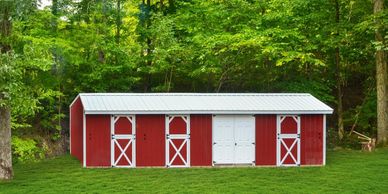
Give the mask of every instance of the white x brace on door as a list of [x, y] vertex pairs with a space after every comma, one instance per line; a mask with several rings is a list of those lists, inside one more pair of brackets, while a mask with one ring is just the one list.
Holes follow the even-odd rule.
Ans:
[[277, 118], [277, 166], [299, 166], [300, 164], [300, 116], [294, 115], [278, 115]]
[[112, 116], [111, 119], [111, 163], [112, 167], [135, 167], [136, 165], [136, 120], [135, 115], [121, 115], [119, 116]]
[[[166, 115], [165, 121], [166, 137], [166, 167], [190, 167], [190, 115]], [[176, 125], [178, 127], [173, 126], [173, 122], [180, 122], [180, 123]]]

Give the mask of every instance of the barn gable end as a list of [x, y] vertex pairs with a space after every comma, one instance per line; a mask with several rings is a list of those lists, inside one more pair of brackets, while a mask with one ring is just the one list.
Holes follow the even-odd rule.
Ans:
[[82, 162], [83, 162], [83, 111], [84, 113], [83, 106], [81, 100], [78, 96], [73, 102], [70, 106], [70, 151], [71, 155], [72, 155]]

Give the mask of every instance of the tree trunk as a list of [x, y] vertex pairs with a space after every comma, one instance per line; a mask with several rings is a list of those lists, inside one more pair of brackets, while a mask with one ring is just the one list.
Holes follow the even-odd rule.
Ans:
[[[376, 78], [377, 100], [377, 140], [378, 144], [386, 145], [388, 142], [388, 112], [387, 99], [388, 101], [387, 92], [388, 79], [387, 66], [387, 62], [386, 58], [385, 51], [381, 49], [377, 49], [375, 57], [376, 57]], [[384, 11], [384, 0], [374, 0], [374, 14]], [[375, 32], [375, 38], [377, 42], [384, 43], [384, 39], [383, 34], [384, 29], [380, 27]], [[382, 26], [380, 23], [380, 20], [376, 20], [377, 25]]]
[[[7, 180], [12, 179], [13, 175], [12, 162], [11, 139], [11, 112], [9, 106], [0, 106], [0, 180]], [[12, 23], [10, 19], [11, 12], [12, 8], [12, 1], [7, 2], [1, 2], [0, 9], [0, 13], [1, 11], [3, 17], [0, 20], [0, 41], [4, 37], [10, 36], [12, 28]], [[5, 42], [0, 42], [0, 53], [6, 53], [10, 51], [12, 46]], [[0, 91], [0, 100], [4, 100], [3, 92], [7, 91]]]
[[[152, 61], [152, 56], [151, 58], [152, 52], [152, 42], [151, 38], [148, 33], [146, 39], [147, 48], [146, 49], [146, 54], [147, 58], [145, 62], [145, 64], [147, 67], [151, 67], [153, 62]], [[148, 71], [145, 75], [144, 89], [143, 92], [148, 92], [149, 89], [151, 84], [152, 74], [149, 72]], [[151, 16], [149, 15], [146, 18], [147, 21], [145, 23], [147, 31], [149, 31], [151, 24]], [[151, 0], [147, 0], [146, 3], [147, 6], [150, 11], [151, 9]], [[148, 14], [152, 14], [149, 12], [148, 12]]]
[[120, 34], [121, 22], [121, 18], [120, 14], [121, 10], [121, 0], [117, 0], [117, 11], [116, 26], [116, 41], [117, 45], [120, 45]]
[[[337, 43], [337, 47], [335, 49], [335, 57], [336, 71], [336, 75], [337, 95], [337, 109], [338, 129], [338, 133], [340, 141], [343, 138], [344, 134], [343, 112], [343, 104], [342, 97], [343, 99], [342, 82], [341, 72], [340, 55], [339, 43]], [[337, 25], [338, 26], [339, 26], [340, 18], [340, 12], [339, 1], [335, 0], [335, 6], [336, 14], [335, 18]], [[336, 36], [338, 37], [339, 33], [339, 31], [337, 28]]]
[[10, 114], [10, 110], [8, 107], [4, 106], [5, 107], [0, 107], [0, 180], [7, 180], [12, 179], [13, 175], [12, 163], [11, 144], [11, 124], [10, 126], [11, 119]]

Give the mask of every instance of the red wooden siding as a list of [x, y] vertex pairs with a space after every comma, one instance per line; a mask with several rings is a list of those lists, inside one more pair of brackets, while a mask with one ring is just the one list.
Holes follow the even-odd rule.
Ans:
[[128, 134], [132, 134], [132, 125], [130, 121], [129, 121], [127, 117], [121, 117], [116, 121], [115, 126], [115, 130], [114, 134], [123, 134], [127, 135]]
[[285, 118], [284, 119], [281, 123], [281, 133], [284, 134], [297, 134], [298, 129], [297, 125], [297, 121], [295, 121], [295, 119], [293, 117], [289, 116]]
[[[170, 143], [169, 150], [169, 160], [171, 163], [171, 165], [184, 165], [184, 163], [181, 157], [178, 155], [176, 151]], [[179, 153], [180, 153], [185, 161], [187, 161], [187, 143], [185, 143]], [[173, 139], [171, 140], [178, 150], [180, 148], [184, 141], [183, 139]], [[175, 158], [174, 159], [174, 160], [171, 159]]]
[[323, 165], [323, 115], [302, 115], [301, 118], [301, 165]]
[[110, 115], [86, 115], [86, 166], [111, 166], [111, 138], [110, 119]]
[[[126, 166], [130, 165], [128, 159], [127, 161], [126, 157], [122, 156], [121, 157], [119, 161], [116, 160], [118, 160], [122, 152], [117, 145], [118, 143], [122, 149], [124, 149], [130, 140], [128, 139], [117, 139], [117, 143], [116, 145], [116, 142], [114, 147], [115, 155], [115, 160], [113, 161], [117, 161], [117, 163], [118, 166]], [[131, 162], [132, 160], [133, 162], [132, 157], [132, 144], [133, 146], [132, 142], [127, 149], [126, 148], [125, 154]]]
[[187, 132], [186, 122], [180, 117], [178, 115], [177, 117], [173, 117], [175, 118], [170, 122], [169, 129], [169, 133], [172, 134], [186, 134]]
[[165, 166], [165, 115], [136, 115], [136, 166]]
[[276, 115], [256, 115], [256, 165], [276, 165], [276, 143], [277, 139], [276, 120]]
[[82, 103], [79, 96], [70, 108], [70, 123], [71, 133], [70, 131], [71, 139], [71, 149], [70, 151], [72, 156], [76, 157], [77, 159], [81, 161], [82, 164], [83, 160], [83, 108]]
[[191, 156], [191, 166], [212, 166], [212, 115], [190, 115], [190, 127], [191, 131], [190, 140], [191, 146], [190, 144], [191, 150], [190, 148]]

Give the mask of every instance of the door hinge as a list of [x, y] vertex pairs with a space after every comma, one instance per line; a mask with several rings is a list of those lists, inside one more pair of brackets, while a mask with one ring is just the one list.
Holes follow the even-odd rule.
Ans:
[[235, 146], [237, 146], [237, 143], [235, 143]]
[[217, 144], [215, 143], [217, 142], [213, 142], [213, 145]]

